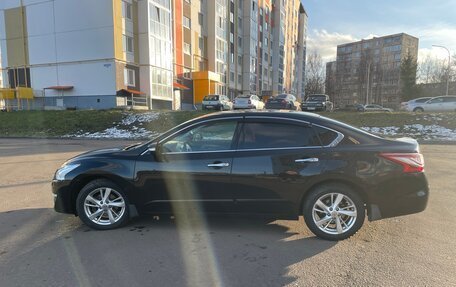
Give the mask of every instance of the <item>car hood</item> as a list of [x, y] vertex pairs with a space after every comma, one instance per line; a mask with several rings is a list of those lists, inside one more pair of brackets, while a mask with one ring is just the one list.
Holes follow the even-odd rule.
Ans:
[[[144, 149], [138, 148], [142, 145], [140, 143], [132, 145], [117, 147], [101, 149], [94, 150], [83, 153], [76, 156], [70, 159], [66, 162], [66, 164], [72, 162], [82, 160], [88, 158], [92, 158], [97, 157], [104, 158], [122, 154], [136, 155], [135, 154], [139, 155], [142, 151]], [[137, 148], [134, 147], [139, 147]]]

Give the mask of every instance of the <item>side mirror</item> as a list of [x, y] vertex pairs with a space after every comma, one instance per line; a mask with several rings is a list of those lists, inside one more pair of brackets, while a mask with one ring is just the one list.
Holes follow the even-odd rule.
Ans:
[[149, 148], [149, 152], [154, 156], [155, 160], [159, 162], [163, 160], [162, 149], [161, 145], [159, 144], [158, 143], [155, 147], [151, 148]]

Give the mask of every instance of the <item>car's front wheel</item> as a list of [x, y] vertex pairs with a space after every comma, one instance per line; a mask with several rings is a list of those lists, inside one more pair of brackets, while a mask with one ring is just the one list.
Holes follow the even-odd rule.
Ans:
[[424, 109], [420, 107], [416, 108], [412, 111], [416, 113], [420, 113], [424, 112]]
[[336, 241], [348, 238], [357, 232], [363, 224], [365, 217], [365, 211], [363, 201], [353, 190], [342, 184], [329, 184], [318, 187], [311, 191], [307, 197], [303, 207], [303, 213], [305, 221], [310, 230], [317, 236], [323, 239]]
[[81, 190], [77, 197], [76, 206], [78, 215], [83, 222], [90, 227], [102, 230], [113, 229], [121, 226], [129, 220], [128, 200], [122, 189], [111, 181], [103, 179], [99, 179], [90, 182]]

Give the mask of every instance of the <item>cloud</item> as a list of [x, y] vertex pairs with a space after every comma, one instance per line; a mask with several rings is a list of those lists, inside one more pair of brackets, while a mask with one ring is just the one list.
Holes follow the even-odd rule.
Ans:
[[318, 52], [321, 56], [324, 61], [328, 61], [335, 60], [337, 51], [337, 45], [356, 41], [360, 40], [349, 34], [331, 33], [323, 29], [321, 30], [313, 30], [309, 36], [307, 41], [308, 47], [308, 55], [314, 51]]
[[[331, 33], [324, 29], [319, 30], [315, 29], [310, 34], [307, 41], [308, 45], [308, 55], [314, 51], [320, 54], [324, 62], [332, 61], [336, 59], [337, 50], [337, 46], [343, 44], [359, 41], [362, 40], [350, 34], [343, 34], [335, 32]], [[365, 37], [361, 38], [364, 39], [371, 39], [374, 37], [380, 37], [374, 34], [370, 34]]]

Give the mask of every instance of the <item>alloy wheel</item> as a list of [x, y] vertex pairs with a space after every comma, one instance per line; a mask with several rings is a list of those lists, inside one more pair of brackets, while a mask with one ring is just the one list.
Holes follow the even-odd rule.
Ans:
[[350, 230], [355, 224], [357, 216], [357, 209], [355, 204], [351, 198], [344, 194], [340, 193], [327, 193], [317, 199], [312, 208], [312, 218], [315, 225], [323, 232], [329, 234], [341, 234]]
[[85, 214], [89, 220], [98, 225], [102, 225], [107, 226], [114, 224], [121, 220], [125, 212], [126, 208], [125, 200], [119, 192], [111, 188], [107, 187], [102, 187], [93, 190], [85, 197], [84, 204], [84, 210]]

